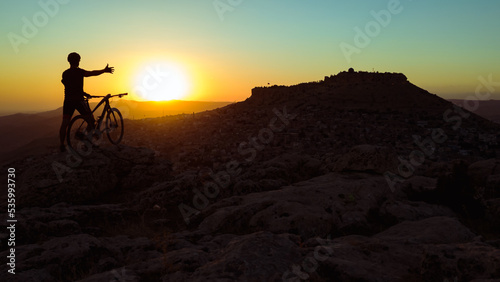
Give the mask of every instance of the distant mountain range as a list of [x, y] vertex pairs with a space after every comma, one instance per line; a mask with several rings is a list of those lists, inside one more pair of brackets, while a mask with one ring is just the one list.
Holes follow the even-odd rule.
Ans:
[[[37, 113], [21, 113], [3, 116], [0, 117], [0, 134], [2, 137], [0, 140], [0, 162], [2, 162], [37, 152], [42, 148], [53, 147], [57, 147], [58, 143], [58, 133], [62, 115], [62, 107], [54, 110]], [[143, 102], [130, 100], [120, 100], [112, 102], [111, 106], [119, 108], [122, 114], [125, 119], [138, 119], [159, 117], [168, 115], [189, 114], [215, 109], [230, 104], [229, 102], [181, 101], [177, 100], [157, 102], [147, 101]], [[98, 103], [91, 103], [92, 109]]]
[[170, 115], [189, 114], [215, 109], [231, 104], [231, 102], [216, 102], [194, 101], [170, 100], [172, 101], [143, 101], [123, 100], [119, 100], [112, 104], [115, 107], [119, 108], [122, 113], [124, 118], [133, 119], [152, 118]]
[[[478, 105], [476, 110], [473, 112], [485, 118], [500, 124], [500, 100], [485, 100], [483, 101], [478, 101]], [[464, 103], [467, 100], [455, 99], [450, 99], [449, 101], [459, 106], [463, 107]]]

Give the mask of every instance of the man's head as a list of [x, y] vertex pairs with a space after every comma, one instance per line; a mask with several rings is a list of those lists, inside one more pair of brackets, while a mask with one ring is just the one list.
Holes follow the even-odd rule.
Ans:
[[78, 67], [81, 58], [79, 54], [75, 52], [73, 52], [68, 55], [67, 59], [70, 64], [71, 67]]

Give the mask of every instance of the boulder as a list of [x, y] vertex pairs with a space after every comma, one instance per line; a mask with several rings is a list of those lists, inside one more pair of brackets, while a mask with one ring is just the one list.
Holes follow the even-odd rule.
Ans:
[[472, 164], [468, 167], [467, 173], [471, 179], [473, 186], [485, 186], [487, 181], [488, 177], [492, 175], [496, 175], [500, 174], [500, 160], [496, 159], [489, 159], [487, 160], [479, 161]]
[[451, 244], [469, 242], [477, 236], [463, 225], [455, 218], [443, 216], [438, 216], [416, 221], [406, 221], [398, 224], [376, 235], [375, 237], [381, 239], [402, 242], [406, 242], [415, 244], [419, 243], [428, 244]]

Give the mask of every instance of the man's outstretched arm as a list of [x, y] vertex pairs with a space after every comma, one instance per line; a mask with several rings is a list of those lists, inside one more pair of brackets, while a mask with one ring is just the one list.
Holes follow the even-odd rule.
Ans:
[[112, 73], [114, 72], [114, 68], [113, 67], [109, 67], [109, 64], [107, 64], [105, 68], [101, 70], [87, 71], [86, 70], [84, 76], [87, 77], [92, 76], [96, 76], [100, 75], [104, 73]]

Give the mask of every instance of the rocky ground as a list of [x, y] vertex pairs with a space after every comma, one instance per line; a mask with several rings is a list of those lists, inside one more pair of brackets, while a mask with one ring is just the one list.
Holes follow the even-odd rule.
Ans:
[[[424, 136], [429, 129], [396, 120], [386, 129], [391, 135], [406, 130], [410, 133], [396, 139], [396, 144], [384, 141], [376, 116], [397, 115], [386, 111], [359, 113], [354, 120], [345, 112], [344, 128], [337, 117], [328, 119], [320, 98], [315, 113], [311, 113], [311, 102], [292, 101], [260, 106], [260, 101], [250, 100], [206, 113], [206, 119], [188, 121], [185, 117], [131, 123], [126, 134], [133, 134], [120, 147], [103, 145], [79, 159], [62, 152], [36, 155], [10, 163], [16, 170], [16, 278], [20, 281], [500, 281], [500, 159], [486, 156], [463, 156], [456, 152], [436, 148], [436, 153], [411, 168], [400, 160], [416, 147], [410, 146], [411, 132]], [[352, 133], [335, 135], [329, 130], [355, 128], [358, 120], [364, 120], [361, 131], [367, 136]], [[141, 145], [140, 132], [154, 132], [165, 137], [144, 135], [157, 143]], [[2, 235], [1, 256], [8, 257], [7, 233]], [[11, 279], [6, 263], [0, 267], [2, 282]], [[6, 194], [2, 194], [2, 212], [7, 210]], [[447, 131], [450, 140], [455, 140], [452, 129]], [[283, 105], [288, 105], [289, 113], [283, 114]], [[488, 123], [484, 130], [495, 129]], [[259, 141], [251, 146], [253, 136]], [[171, 134], [177, 138], [172, 146]], [[482, 124], [470, 118], [468, 122]], [[281, 116], [272, 110], [280, 109]]]
[[[170, 163], [156, 159], [151, 149], [124, 147], [120, 150], [110, 147], [96, 150], [78, 166], [63, 176], [63, 182], [58, 181], [52, 168], [54, 161], [64, 164], [65, 156], [58, 154], [16, 163], [16, 167], [28, 169], [17, 176], [22, 180], [17, 191], [16, 270], [20, 281], [266, 281], [443, 281], [487, 281], [500, 276], [499, 203], [500, 161], [493, 159], [470, 164], [458, 163], [442, 164], [447, 172], [440, 177], [419, 175], [410, 177], [392, 192], [383, 176], [373, 168], [387, 165], [384, 158], [367, 153], [365, 166], [359, 164], [359, 155], [351, 154], [358, 165], [352, 169], [345, 160], [336, 165], [295, 154], [289, 154], [262, 164], [245, 176], [224, 188], [233, 191], [227, 194], [222, 191], [205, 205], [189, 188], [203, 190], [199, 175], [189, 172], [173, 175]], [[199, 211], [185, 223], [178, 207], [181, 202]], [[460, 185], [465, 178], [476, 187], [485, 187], [475, 199], [467, 185]], [[295, 181], [288, 176], [302, 170], [302, 179]], [[2, 257], [9, 255], [3, 243]], [[373, 154], [379, 154], [380, 150], [368, 150]], [[3, 276], [8, 266], [2, 265]]]

